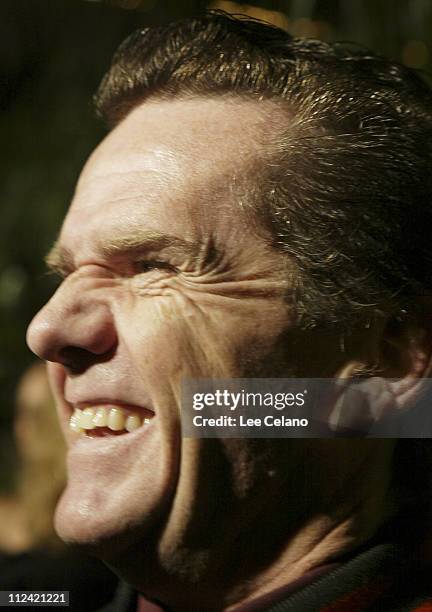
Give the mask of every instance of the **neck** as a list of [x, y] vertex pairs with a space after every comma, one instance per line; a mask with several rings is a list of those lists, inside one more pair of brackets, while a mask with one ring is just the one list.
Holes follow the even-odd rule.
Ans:
[[[395, 511], [390, 492], [391, 467], [394, 445], [392, 440], [340, 440], [308, 440], [296, 440], [300, 447], [307, 446], [297, 479], [285, 493], [278, 514], [273, 508], [271, 514], [272, 518], [268, 530], [286, 539], [270, 563], [247, 582], [249, 591], [240, 593], [235, 604], [227, 606], [228, 610], [234, 610], [239, 606], [299, 579], [312, 570], [333, 562], [338, 562], [368, 541]], [[255, 554], [251, 546], [247, 553], [243, 548], [244, 556]]]

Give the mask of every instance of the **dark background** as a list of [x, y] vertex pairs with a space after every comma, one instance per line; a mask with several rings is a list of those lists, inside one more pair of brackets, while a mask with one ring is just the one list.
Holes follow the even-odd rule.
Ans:
[[94, 116], [91, 99], [116, 47], [126, 35], [136, 28], [193, 14], [209, 7], [244, 13], [273, 22], [296, 35], [332, 40], [353, 40], [422, 71], [431, 70], [432, 0], [289, 0], [254, 2], [243, 4], [225, 1], [207, 2], [199, 0], [120, 0], [109, 2], [94, 0], [1, 0], [0, 9], [0, 208], [0, 489], [7, 487], [14, 455], [10, 424], [14, 403], [14, 390], [19, 376], [33, 359], [25, 344], [25, 330], [33, 315], [53, 291], [53, 280], [44, 272], [43, 257], [55, 238], [73, 192], [74, 184], [85, 159], [104, 134], [104, 129]]

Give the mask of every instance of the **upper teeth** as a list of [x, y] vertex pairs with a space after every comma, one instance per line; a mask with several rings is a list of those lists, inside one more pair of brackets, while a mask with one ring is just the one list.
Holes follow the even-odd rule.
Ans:
[[82, 410], [77, 408], [70, 418], [69, 425], [71, 430], [78, 433], [84, 430], [90, 430], [99, 427], [107, 427], [114, 431], [120, 431], [124, 430], [131, 432], [139, 428], [143, 424], [148, 424], [151, 420], [147, 418], [142, 419], [138, 414], [128, 411], [126, 411], [119, 407], [103, 407], [93, 408], [89, 407]]

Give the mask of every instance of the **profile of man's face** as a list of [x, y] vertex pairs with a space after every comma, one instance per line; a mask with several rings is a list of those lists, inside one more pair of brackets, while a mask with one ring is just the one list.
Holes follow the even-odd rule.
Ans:
[[[282, 333], [291, 325], [293, 315], [286, 296], [288, 274], [283, 256], [270, 248], [264, 237], [256, 233], [246, 212], [245, 186], [255, 180], [259, 171], [259, 150], [256, 142], [266, 125], [260, 109], [251, 102], [194, 99], [148, 102], [136, 108], [106, 138], [91, 157], [82, 174], [50, 262], [67, 276], [51, 300], [33, 321], [28, 334], [29, 346], [48, 362], [61, 420], [69, 443], [69, 482], [57, 511], [57, 528], [65, 540], [109, 547], [127, 545], [129, 533], [148, 535], [158, 530], [167, 549], [173, 549], [192, 523], [196, 529], [206, 512], [214, 511], [210, 497], [225, 489], [226, 500], [242, 479], [254, 481], [254, 467], [246, 468], [249, 441], [243, 440], [236, 461], [218, 456], [205, 441], [182, 440], [179, 426], [181, 377], [232, 377], [272, 370], [272, 357]], [[94, 437], [70, 431], [69, 420], [75, 409], [116, 407], [147, 422], [133, 432]], [[229, 521], [228, 510], [217, 521]]]

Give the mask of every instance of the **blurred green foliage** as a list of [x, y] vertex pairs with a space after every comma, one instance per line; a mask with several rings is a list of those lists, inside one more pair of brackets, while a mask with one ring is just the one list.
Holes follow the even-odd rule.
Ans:
[[[0, 173], [0, 237], [0, 400], [0, 471], [7, 475], [13, 453], [9, 425], [14, 403], [14, 391], [18, 377], [33, 358], [25, 345], [25, 332], [28, 322], [53, 291], [53, 280], [45, 273], [43, 257], [55, 238], [67, 207], [81, 166], [105, 131], [93, 114], [91, 98], [119, 42], [132, 30], [149, 24], [163, 22], [196, 12], [207, 5], [201, 0], [114, 0], [107, 2], [92, 0], [2, 0], [0, 7]], [[261, 8], [265, 11], [280, 11], [295, 34], [322, 31], [330, 39], [350, 39], [370, 46], [399, 60], [413, 61], [426, 68], [430, 59], [429, 35], [432, 30], [432, 3], [428, 0], [309, 0], [252, 1], [246, 3], [212, 2], [212, 6], [248, 12]]]

